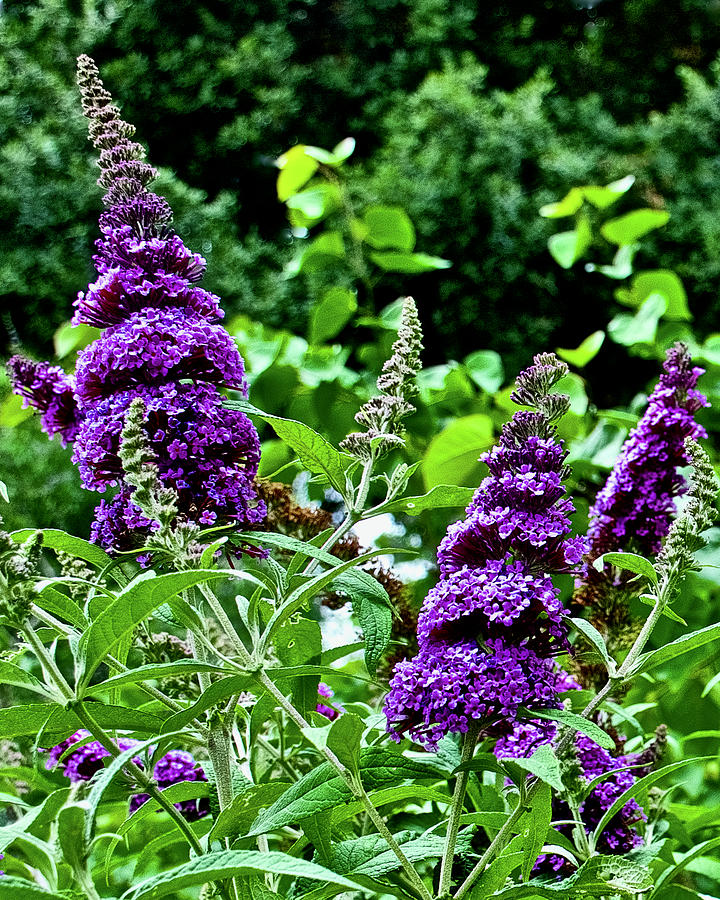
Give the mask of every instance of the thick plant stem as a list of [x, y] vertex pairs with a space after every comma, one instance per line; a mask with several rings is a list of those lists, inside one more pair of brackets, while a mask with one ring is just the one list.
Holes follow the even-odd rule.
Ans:
[[206, 585], [202, 583], [198, 585], [201, 593], [213, 612], [226, 635], [231, 642], [235, 651], [242, 663], [248, 664], [251, 659], [246, 648], [221, 603], [212, 590]]
[[[323, 753], [346, 783], [354, 797], [361, 802], [366, 813], [397, 858], [410, 882], [424, 900], [432, 900], [431, 894], [389, 830], [382, 817], [375, 807], [361, 783], [330, 749], [324, 748]], [[260, 670], [255, 675], [262, 685], [275, 699], [292, 720], [303, 730], [311, 726], [264, 671]]]
[[[129, 760], [125, 765], [125, 769], [147, 794], [161, 806], [170, 816], [186, 838], [188, 842], [197, 855], [202, 855], [204, 851], [202, 846], [189, 824], [171, 802], [166, 799], [150, 777], [141, 768]], [[91, 734], [108, 752], [114, 758], [120, 757], [121, 752], [112, 739], [94, 719], [87, 707], [82, 701], [78, 701], [73, 708], [76, 715]]]
[[[445, 850], [442, 859], [439, 886], [439, 898], [444, 897], [449, 894], [455, 850], [460, 825], [460, 821], [470, 773], [467, 769], [457, 775], [449, 818]], [[472, 726], [464, 736], [463, 741], [461, 764], [467, 764], [471, 760], [477, 743], [478, 729]]]

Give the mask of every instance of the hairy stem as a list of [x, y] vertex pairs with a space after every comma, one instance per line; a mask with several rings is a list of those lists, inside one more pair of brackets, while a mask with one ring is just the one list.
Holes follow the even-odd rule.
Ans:
[[[449, 894], [451, 883], [452, 869], [461, 816], [470, 773], [469, 770], [463, 770], [457, 776], [450, 812], [445, 849], [442, 859], [439, 886], [439, 897], [443, 897]], [[478, 738], [478, 731], [477, 727], [471, 727], [463, 738], [461, 764], [469, 763], [472, 758]]]

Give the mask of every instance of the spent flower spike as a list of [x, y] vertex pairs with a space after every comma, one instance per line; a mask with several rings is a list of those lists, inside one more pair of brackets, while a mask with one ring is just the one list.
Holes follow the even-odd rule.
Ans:
[[420, 353], [422, 349], [422, 331], [415, 302], [412, 297], [406, 297], [403, 302], [401, 322], [391, 357], [385, 362], [377, 383], [380, 393], [365, 403], [355, 416], [356, 421], [365, 427], [365, 432], [352, 432], [341, 442], [340, 447], [362, 461], [382, 456], [394, 448], [404, 446], [402, 420], [416, 409], [409, 400], [418, 392], [414, 381], [421, 368]]
[[91, 140], [99, 151], [100, 183], [106, 190], [95, 263], [100, 278], [77, 297], [74, 321], [105, 329], [99, 338], [80, 354], [74, 380], [51, 367], [19, 361], [10, 364], [15, 389], [42, 412], [45, 429], [75, 443], [73, 456], [85, 488], [102, 492], [115, 485], [120, 488], [113, 499], [98, 504], [91, 539], [112, 551], [133, 549], [158, 523], [133, 497], [139, 486], [123, 472], [120, 446], [122, 431], [134, 401], [142, 401], [145, 412], [144, 430], [160, 487], [177, 497], [177, 522], [200, 526], [232, 521], [244, 527], [262, 522], [266, 509], [253, 487], [261, 452], [257, 432], [245, 414], [224, 406], [223, 387], [247, 393], [243, 361], [231, 337], [217, 322], [224, 316], [217, 297], [199, 286], [206, 260], [188, 250], [171, 228], [172, 213], [166, 201], [148, 190], [156, 172], [144, 159], [144, 148], [133, 139], [134, 127], [123, 121], [91, 58], [82, 55], [78, 61], [78, 82]]
[[475, 493], [464, 520], [450, 527], [437, 552], [441, 578], [427, 596], [418, 619], [418, 656], [396, 665], [385, 704], [389, 733], [398, 740], [405, 732], [432, 750], [447, 732], [463, 733], [472, 728], [500, 733], [510, 731], [522, 707], [559, 707], [558, 692], [564, 688], [552, 657], [568, 648], [558, 588], [553, 585], [551, 574], [577, 572], [584, 550], [584, 539], [570, 537], [571, 502], [565, 497], [566, 453], [556, 436], [554, 422], [567, 408], [567, 398], [549, 393], [568, 368], [551, 354], [541, 354], [518, 379], [515, 399], [534, 410], [519, 410], [502, 430], [498, 444], [482, 458], [491, 472]]

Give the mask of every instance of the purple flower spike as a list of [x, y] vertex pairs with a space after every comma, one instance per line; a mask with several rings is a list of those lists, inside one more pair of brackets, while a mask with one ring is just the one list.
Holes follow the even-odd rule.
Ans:
[[674, 498], [686, 484], [676, 468], [689, 464], [683, 443], [687, 437], [696, 440], [707, 436], [705, 430], [693, 419], [696, 412], [709, 404], [705, 396], [695, 389], [699, 377], [705, 370], [693, 366], [687, 347], [678, 342], [668, 352], [658, 384], [650, 396], [645, 414], [627, 439], [620, 456], [605, 485], [598, 494], [590, 513], [591, 520], [588, 534], [591, 544], [590, 556], [594, 558], [609, 550], [634, 548], [640, 552], [656, 553], [668, 531], [675, 511]]
[[243, 362], [233, 340], [223, 328], [182, 310], [166, 310], [149, 309], [132, 314], [122, 325], [107, 329], [79, 358], [76, 375], [76, 394], [82, 409], [91, 408], [98, 402], [111, 395], [137, 386], [177, 382], [183, 379], [196, 379], [226, 385], [239, 391], [246, 392]]
[[76, 299], [74, 321], [106, 329], [101, 336], [81, 353], [74, 382], [59, 369], [16, 359], [10, 364], [16, 391], [43, 413], [43, 424], [50, 435], [59, 432], [63, 441], [74, 441], [74, 455], [84, 486], [100, 492], [119, 484], [118, 496], [99, 504], [90, 537], [111, 552], [132, 549], [142, 543], [155, 527], [132, 500], [133, 487], [125, 479], [118, 454], [121, 435], [132, 400], [142, 399], [147, 412], [145, 431], [161, 485], [178, 493], [178, 522], [206, 526], [229, 523], [242, 527], [262, 523], [266, 510], [254, 487], [261, 452], [257, 432], [247, 416], [224, 406], [223, 387], [248, 395], [243, 361], [231, 336], [217, 323], [224, 316], [218, 297], [198, 286], [205, 270], [205, 259], [187, 249], [171, 227], [172, 213], [166, 201], [148, 190], [156, 171], [144, 161], [144, 148], [132, 139], [135, 128], [122, 120], [91, 59], [82, 55], [78, 61], [78, 82], [91, 139], [98, 151], [106, 211], [100, 218], [101, 235], [94, 260], [100, 278]]
[[418, 619], [418, 656], [396, 666], [385, 705], [389, 733], [398, 740], [405, 733], [431, 749], [448, 733], [465, 733], [472, 725], [484, 731], [508, 731], [523, 707], [558, 707], [563, 680], [551, 657], [568, 647], [558, 590], [553, 585], [550, 574], [577, 572], [585, 548], [584, 539], [569, 537], [572, 504], [565, 496], [566, 452], [556, 437], [554, 422], [567, 409], [567, 398], [548, 392], [567, 370], [553, 355], [536, 356], [533, 366], [518, 377], [516, 399], [537, 412], [517, 412], [503, 429], [498, 445], [483, 458], [491, 472], [478, 489], [463, 521], [451, 526], [438, 551], [441, 580], [427, 595]]
[[82, 418], [74, 394], [74, 380], [58, 366], [53, 366], [43, 362], [34, 362], [17, 354], [10, 359], [7, 365], [14, 392], [22, 396], [24, 407], [31, 406], [40, 412], [42, 425], [49, 437], [59, 434], [63, 447], [75, 439]]

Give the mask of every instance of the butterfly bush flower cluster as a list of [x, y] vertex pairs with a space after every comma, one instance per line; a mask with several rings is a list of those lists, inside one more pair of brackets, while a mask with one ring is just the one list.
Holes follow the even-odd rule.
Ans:
[[100, 153], [101, 184], [106, 190], [95, 263], [99, 278], [77, 297], [73, 322], [104, 328], [101, 337], [80, 354], [74, 380], [55, 368], [15, 358], [9, 365], [16, 391], [43, 413], [43, 423], [49, 434], [59, 433], [64, 441], [74, 441], [74, 456], [84, 487], [101, 492], [116, 485], [120, 487], [113, 499], [99, 503], [92, 531], [93, 540], [112, 550], [129, 549], [154, 526], [132, 500], [133, 487], [125, 481], [118, 451], [124, 422], [133, 400], [142, 400], [146, 411], [146, 431], [162, 485], [177, 492], [181, 519], [206, 527], [226, 520], [249, 526], [262, 521], [266, 511], [253, 486], [259, 460], [259, 438], [253, 425], [243, 413], [225, 407], [221, 390], [225, 387], [247, 394], [243, 361], [230, 335], [218, 324], [223, 315], [218, 298], [198, 285], [205, 271], [205, 259], [187, 249], [171, 227], [172, 212], [164, 199], [147, 189], [157, 172], [144, 161], [144, 149], [132, 139], [134, 128], [122, 120], [90, 57], [80, 57], [78, 80], [91, 140]]
[[385, 704], [389, 733], [397, 740], [405, 733], [432, 750], [446, 733], [465, 733], [471, 728], [508, 730], [522, 707], [559, 707], [558, 691], [562, 689], [553, 657], [568, 648], [559, 591], [553, 584], [551, 574], [577, 572], [585, 547], [583, 539], [570, 536], [571, 501], [565, 496], [566, 452], [557, 437], [554, 422], [568, 410], [568, 398], [551, 390], [568, 369], [551, 354], [536, 355], [533, 366], [519, 376], [513, 400], [532, 409], [517, 412], [503, 428], [498, 445], [482, 458], [491, 472], [477, 491], [463, 521], [451, 526], [438, 549], [440, 580], [425, 599], [418, 621], [418, 655], [396, 665]]
[[[104, 768], [103, 760], [111, 754], [97, 741], [87, 741], [91, 734], [84, 730], [79, 730], [49, 750], [45, 768], [51, 770], [61, 764], [63, 774], [73, 783], [88, 781], [98, 772]], [[159, 759], [153, 770], [154, 780], [161, 791], [179, 782], [207, 781], [204, 771], [188, 751], [172, 750]], [[174, 805], [188, 820], [198, 819], [210, 813], [207, 798], [182, 801]], [[145, 794], [135, 794], [130, 797], [130, 813], [135, 812], [149, 797]], [[119, 738], [115, 744], [120, 751], [128, 751], [139, 743], [131, 738]], [[142, 761], [136, 757], [133, 762], [142, 768]], [[75, 749], [71, 749], [77, 744], [81, 744]]]
[[[581, 785], [586, 785], [599, 775], [606, 776], [579, 805], [580, 818], [587, 835], [592, 834], [605, 813], [620, 795], [634, 784], [637, 777], [646, 774], [655, 754], [654, 744], [643, 754], [627, 755], [613, 755], [579, 732], [574, 739], [574, 749]], [[635, 800], [630, 800], [610, 821], [600, 836], [597, 845], [598, 852], [610, 855], [623, 855], [643, 843], [636, 826], [646, 818]], [[493, 751], [500, 758], [518, 758], [529, 757], [542, 745], [552, 742], [557, 735], [557, 726], [552, 723], [536, 721], [517, 724], [509, 735], [500, 736]], [[567, 858], [556, 854], [541, 854], [535, 864], [534, 874], [550, 874], [560, 878], [570, 875], [574, 867]], [[556, 829], [568, 837], [572, 836], [573, 826], [567, 821], [573, 819], [573, 814], [566, 800], [555, 797], [553, 801], [553, 819], [564, 821]], [[579, 689], [580, 685], [566, 673], [560, 674], [564, 690]]]
[[684, 445], [687, 438], [694, 440], [707, 437], [704, 428], [695, 421], [695, 413], [709, 405], [705, 396], [696, 389], [698, 379], [704, 370], [693, 365], [687, 346], [679, 342], [667, 351], [663, 374], [649, 398], [647, 408], [636, 428], [631, 432], [609, 477], [597, 495], [590, 511], [588, 566], [577, 598], [591, 605], [608, 581], [609, 572], [598, 572], [591, 564], [604, 553], [618, 550], [631, 551], [646, 555], [656, 555], [669, 530], [675, 511], [675, 497], [685, 489], [686, 481], [677, 469], [690, 463]]

